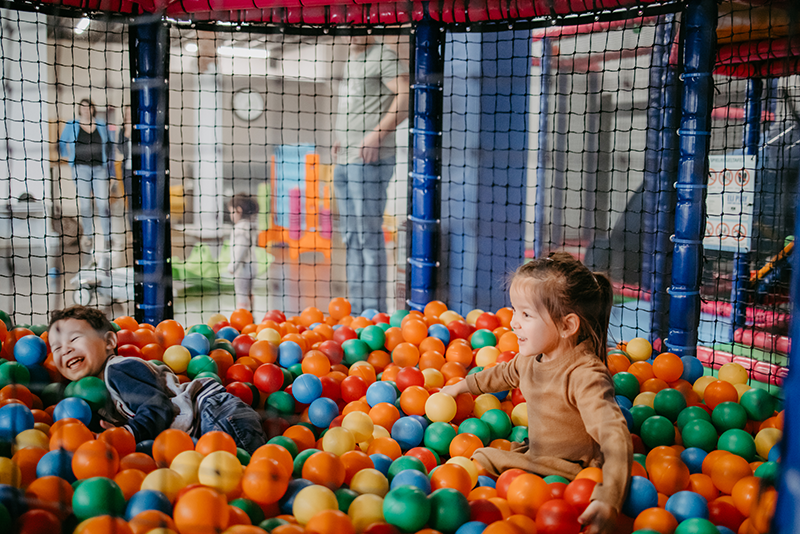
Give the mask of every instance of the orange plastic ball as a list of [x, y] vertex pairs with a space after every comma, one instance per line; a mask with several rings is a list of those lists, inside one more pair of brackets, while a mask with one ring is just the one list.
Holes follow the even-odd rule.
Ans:
[[44, 449], [29, 447], [17, 450], [12, 457], [12, 461], [20, 470], [21, 477], [20, 482], [20, 487], [27, 487], [31, 482], [37, 478], [36, 469], [39, 461], [48, 451]]
[[111, 445], [104, 441], [98, 440], [92, 440], [84, 443], [74, 452], [72, 460], [72, 469], [77, 479], [82, 480], [94, 477], [100, 477], [113, 478], [118, 471], [119, 465], [119, 456], [117, 452]]
[[302, 478], [310, 481], [315, 484], [325, 486], [334, 491], [340, 487], [344, 482], [346, 474], [346, 469], [341, 459], [336, 455], [330, 452], [320, 451], [308, 457], [302, 467]]
[[750, 517], [752, 508], [758, 499], [761, 483], [760, 478], [753, 476], [746, 476], [738, 481], [733, 487], [731, 493], [735, 506], [742, 515], [746, 517]]
[[518, 338], [515, 333], [510, 331], [506, 332], [499, 336], [498, 341], [496, 347], [502, 352], [511, 351], [515, 352], [519, 352], [519, 347]]
[[283, 432], [283, 436], [288, 437], [294, 441], [298, 448], [298, 451], [301, 452], [309, 448], [313, 448], [316, 441], [313, 432], [308, 427], [301, 425], [293, 425]]
[[237, 448], [236, 443], [232, 436], [222, 431], [210, 431], [201, 436], [193, 449], [204, 456], [216, 451], [227, 451], [235, 456], [237, 453]]
[[449, 452], [451, 457], [463, 456], [464, 457], [470, 458], [478, 448], [482, 448], [483, 446], [482, 440], [473, 434], [464, 432], [456, 435], [451, 441], [449, 447]]
[[104, 441], [113, 447], [121, 458], [134, 452], [136, 448], [136, 442], [132, 433], [125, 428], [121, 427], [114, 427], [116, 428], [107, 429], [98, 436], [98, 440]]
[[165, 513], [158, 510], [145, 510], [133, 517], [128, 523], [134, 534], [145, 534], [155, 529], [169, 529], [175, 531], [176, 527], [171, 517]]
[[356, 473], [364, 469], [370, 469], [374, 468], [374, 464], [371, 458], [365, 453], [359, 450], [353, 450], [345, 453], [339, 458], [344, 466], [345, 470], [345, 474], [344, 483], [349, 485], [352, 478]]
[[407, 415], [414, 415], [425, 416], [425, 404], [430, 396], [429, 392], [423, 387], [414, 385], [406, 388], [400, 395], [400, 405], [403, 412]]
[[395, 422], [400, 418], [400, 414], [397, 408], [392, 404], [383, 402], [377, 404], [370, 409], [369, 415], [375, 425], [381, 426], [390, 432]]
[[77, 450], [79, 446], [86, 442], [95, 439], [90, 430], [83, 423], [77, 422], [64, 424], [58, 427], [54, 424], [50, 431], [50, 450], [55, 450], [62, 447], [68, 451], [73, 452]]
[[136, 452], [127, 455], [121, 458], [119, 470], [121, 471], [129, 469], [134, 469], [139, 470], [147, 474], [158, 468], [158, 467], [152, 457], [144, 453]]
[[445, 355], [445, 359], [449, 362], [459, 363], [466, 368], [472, 365], [473, 357], [473, 351], [470, 345], [465, 340], [453, 340], [447, 349]]
[[90, 518], [84, 521], [77, 526], [73, 534], [106, 534], [110, 533], [119, 534], [133, 534], [132, 529], [124, 519], [119, 517], [114, 517], [107, 515], [103, 515]]
[[276, 461], [288, 472], [292, 472], [293, 468], [293, 459], [291, 453], [284, 447], [275, 443], [268, 443], [258, 448], [251, 456], [251, 462], [260, 460], [265, 458], [269, 458]]
[[311, 349], [313, 350], [308, 351], [302, 360], [301, 365], [304, 374], [311, 374], [320, 377], [327, 375], [331, 369], [331, 363], [327, 356], [320, 351]]
[[338, 510], [323, 510], [312, 517], [305, 526], [305, 532], [308, 534], [355, 534], [355, 530], [352, 521], [348, 515]]
[[402, 455], [402, 451], [400, 445], [393, 439], [389, 437], [379, 437], [370, 442], [367, 452], [368, 455], [379, 454], [383, 454], [389, 457], [390, 459], [395, 460]]
[[638, 361], [633, 363], [629, 366], [627, 371], [635, 376], [639, 382], [640, 386], [646, 381], [650, 379], [655, 377], [651, 364], [645, 361]]
[[633, 526], [634, 530], [652, 530], [662, 534], [672, 534], [679, 524], [677, 520], [671, 513], [660, 507], [653, 507], [643, 511], [635, 518]]
[[442, 373], [446, 381], [448, 381], [453, 378], [462, 378], [466, 377], [467, 373], [467, 368], [463, 365], [457, 362], [447, 361], [440, 370]]
[[420, 345], [428, 336], [428, 327], [424, 321], [407, 317], [403, 322], [401, 329], [402, 334], [405, 341], [414, 345]]
[[730, 495], [737, 482], [746, 477], [752, 476], [752, 471], [748, 462], [743, 458], [734, 454], [729, 454], [716, 460], [711, 468], [710, 476], [715, 486], [722, 492]]
[[738, 402], [739, 395], [735, 387], [731, 384], [724, 381], [718, 380], [709, 384], [704, 391], [704, 400], [706, 405], [713, 410], [718, 405], [724, 402]]
[[391, 353], [392, 361], [395, 364], [400, 367], [412, 367], [418, 364], [420, 357], [419, 349], [413, 344], [408, 342], [404, 342], [397, 345]]
[[655, 377], [669, 383], [678, 380], [682, 376], [684, 369], [683, 362], [676, 354], [665, 352], [656, 357], [652, 363], [652, 367]]
[[446, 347], [443, 341], [438, 338], [434, 337], [426, 337], [419, 345], [419, 349], [421, 354], [425, 354], [426, 352], [433, 351], [444, 354], [446, 350]]
[[331, 300], [328, 306], [328, 311], [330, 316], [338, 321], [347, 316], [351, 314], [351, 304], [347, 299], [340, 297]]
[[712, 478], [701, 473], [690, 474], [688, 490], [701, 495], [705, 498], [707, 502], [711, 502], [719, 496], [719, 491], [713, 483]]
[[701, 465], [701, 469], [702, 473], [710, 476], [713, 466], [717, 460], [725, 456], [732, 454], [728, 451], [722, 450], [714, 450], [707, 454], [703, 461]]
[[377, 350], [371, 352], [368, 357], [367, 361], [373, 368], [378, 373], [383, 371], [391, 362], [391, 358], [390, 354], [385, 351], [381, 350]]
[[428, 318], [437, 318], [443, 313], [448, 310], [447, 305], [440, 301], [432, 301], [425, 305], [424, 312], [424, 316]]
[[145, 473], [136, 469], [128, 469], [126, 470], [120, 471], [114, 476], [114, 480], [120, 488], [125, 499], [128, 500], [137, 492], [141, 489], [142, 483], [146, 477]]
[[195, 449], [193, 439], [185, 432], [175, 429], [166, 429], [160, 433], [155, 439], [152, 448], [152, 455], [158, 467], [169, 467], [175, 457], [182, 452]]
[[515, 478], [508, 487], [507, 498], [511, 510], [516, 514], [522, 514], [532, 518], [535, 518], [538, 511], [542, 504], [551, 498], [550, 489], [548, 485], [542, 478], [537, 475], [526, 473]]
[[445, 359], [442, 352], [431, 350], [423, 352], [420, 358], [419, 365], [420, 370], [424, 370], [430, 368], [440, 370], [445, 363]]
[[231, 326], [240, 332], [244, 329], [245, 326], [253, 324], [254, 320], [251, 312], [245, 309], [236, 309], [230, 316], [229, 322]]
[[248, 498], [263, 506], [275, 503], [282, 498], [286, 491], [291, 477], [291, 471], [287, 471], [279, 462], [271, 458], [263, 458], [258, 460], [250, 462], [245, 469], [241, 481], [242, 492]]
[[225, 496], [212, 488], [204, 487], [197, 487], [182, 494], [175, 504], [173, 512], [173, 519], [176, 527], [181, 534], [217, 534], [227, 528], [230, 513]]
[[621, 372], [625, 372], [630, 367], [631, 363], [627, 356], [623, 354], [616, 353], [614, 354], [609, 354], [607, 359], [608, 361], [608, 368], [612, 375]]
[[45, 476], [35, 480], [29, 485], [25, 491], [25, 496], [30, 508], [41, 509], [49, 511], [62, 521], [70, 515], [72, 510], [73, 487], [65, 480], [56, 476]]
[[431, 486], [434, 491], [443, 488], [450, 488], [455, 489], [467, 497], [473, 487], [472, 480], [468, 471], [460, 465], [453, 463], [446, 463], [437, 468], [430, 476]]

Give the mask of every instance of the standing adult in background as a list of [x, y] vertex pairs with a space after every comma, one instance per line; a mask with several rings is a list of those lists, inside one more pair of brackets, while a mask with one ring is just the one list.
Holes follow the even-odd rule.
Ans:
[[130, 106], [123, 107], [123, 123], [117, 134], [116, 147], [118, 152], [121, 157], [121, 161], [124, 195], [127, 201], [126, 211], [129, 224], [131, 228], [133, 222], [132, 199], [133, 194], [132, 185], [132, 161], [131, 157], [132, 149], [132, 127], [131, 110]]
[[60, 138], [59, 145], [61, 155], [69, 161], [75, 179], [83, 236], [80, 241], [83, 252], [90, 252], [95, 244], [95, 206], [100, 219], [100, 236], [102, 240], [98, 248], [104, 251], [110, 250], [110, 239], [111, 229], [109, 196], [110, 182], [108, 171], [109, 135], [106, 125], [102, 120], [96, 119], [96, 110], [94, 104], [88, 99], [82, 99], [79, 106], [78, 118], [68, 122]]
[[391, 48], [368, 35], [350, 37], [350, 49], [338, 95], [338, 112], [332, 149], [334, 161], [337, 165], [334, 171], [334, 185], [341, 227], [346, 248], [348, 295], [354, 313], [371, 308], [386, 312], [386, 257], [382, 226], [388, 186], [395, 169], [395, 132], [397, 127], [408, 115], [408, 68]]

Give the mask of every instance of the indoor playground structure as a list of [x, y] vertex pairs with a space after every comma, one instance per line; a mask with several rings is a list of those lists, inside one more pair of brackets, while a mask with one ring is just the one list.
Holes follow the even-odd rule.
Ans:
[[[439, 389], [518, 355], [506, 282], [522, 262], [564, 250], [611, 277], [615, 292], [608, 343], [608, 368], [633, 441], [633, 470], [615, 531], [626, 534], [787, 534], [800, 532], [797, 354], [799, 272], [794, 240], [800, 233], [800, 6], [792, 0], [461, 0], [383, 2], [264, 0], [10, 0], [0, 8], [2, 157], [0, 182], [0, 533], [151, 534], [576, 534], [602, 470], [585, 465], [574, 480], [511, 469], [493, 478], [470, 457], [480, 447], [507, 449], [539, 431], [528, 426], [525, 398], [518, 389], [496, 394], [447, 396]], [[104, 382], [94, 376], [66, 383], [55, 368], [48, 344], [48, 314], [75, 303], [101, 308], [114, 321], [119, 353], [168, 366], [182, 382], [209, 377], [259, 412], [268, 443], [250, 455], [221, 431], [195, 439], [175, 428], [138, 443], [126, 428], [101, 428], [98, 414], [110, 400]], [[338, 198], [335, 180], [342, 130], [359, 126], [339, 105], [354, 83], [349, 66], [360, 43], [381, 47], [408, 101], [408, 118], [396, 127], [391, 181], [366, 183], [358, 198]], [[354, 309], [343, 219], [366, 213], [343, 213], [344, 199], [383, 210], [381, 262], [387, 309]], [[233, 277], [227, 272], [234, 216], [228, 201], [242, 193], [255, 199], [252, 310], [235, 309]], [[59, 151], [59, 140], [80, 116], [78, 126], [103, 148], [80, 162]], [[89, 196], [76, 166], [92, 167]]]

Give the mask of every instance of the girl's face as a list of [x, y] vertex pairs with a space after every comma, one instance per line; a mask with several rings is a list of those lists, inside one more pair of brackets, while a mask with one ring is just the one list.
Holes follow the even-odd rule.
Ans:
[[573, 324], [577, 316], [570, 314], [564, 322], [566, 327], [556, 324], [545, 310], [537, 307], [525, 293], [525, 284], [512, 284], [510, 295], [513, 311], [511, 326], [519, 341], [519, 352], [523, 355], [535, 356], [542, 354], [544, 360], [554, 359], [573, 346], [572, 339], [578, 327]]
[[233, 224], [237, 224], [242, 218], [242, 214], [243, 212], [241, 208], [235, 208], [231, 207], [230, 209], [229, 207], [229, 212], [231, 221]]

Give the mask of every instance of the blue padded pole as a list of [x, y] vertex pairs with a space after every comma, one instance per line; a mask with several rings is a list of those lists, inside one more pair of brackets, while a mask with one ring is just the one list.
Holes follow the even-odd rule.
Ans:
[[715, 0], [691, 0], [687, 4], [682, 21], [685, 25], [684, 44], [684, 86], [681, 106], [680, 150], [677, 185], [672, 282], [669, 292], [670, 302], [669, 336], [666, 341], [667, 349], [679, 356], [696, 355], [700, 312], [700, 287], [702, 272], [702, 241], [705, 231], [705, 202], [709, 165], [708, 161], [711, 129], [711, 115], [713, 104], [713, 84], [712, 71], [714, 66], [718, 7]]
[[[795, 534], [800, 532], [800, 463], [800, 443], [798, 434], [800, 418], [797, 413], [800, 406], [800, 376], [796, 365], [790, 365], [788, 376], [783, 384], [784, 400], [784, 429], [780, 444], [781, 458], [781, 473], [778, 483], [778, 498], [771, 532], [778, 534]], [[800, 362], [800, 308], [797, 304], [800, 300], [800, 262], [796, 253], [792, 258], [792, 268], [790, 292], [792, 311], [790, 334], [791, 344], [790, 362]], [[794, 236], [800, 235], [800, 218], [796, 214]], [[795, 214], [800, 213], [800, 187], [795, 195], [797, 204]]]
[[168, 96], [169, 27], [160, 20], [129, 25], [131, 80], [133, 190], [139, 193], [133, 195], [134, 286], [136, 306], [135, 317], [137, 321], [155, 325], [172, 316], [172, 276], [169, 260], [171, 248], [168, 196], [169, 181], [167, 124]]
[[[731, 293], [732, 313], [731, 340], [737, 328], [744, 327], [746, 323], [747, 295], [747, 288], [749, 280], [750, 264], [750, 254], [746, 252], [736, 252], [734, 255]], [[762, 79], [748, 79], [745, 102], [746, 110], [745, 115], [746, 119], [744, 131], [744, 155], [757, 155], [760, 141], [762, 106], [763, 83]]]
[[549, 95], [550, 87], [552, 44], [549, 38], [544, 38], [542, 42], [541, 69], [541, 87], [540, 91], [538, 145], [537, 162], [537, 175], [534, 215], [534, 257], [539, 258], [544, 256], [545, 228], [546, 170], [548, 146], [548, 138]]
[[409, 220], [411, 231], [409, 265], [409, 297], [406, 302], [411, 309], [421, 310], [435, 297], [440, 217], [441, 151], [443, 95], [442, 80], [444, 49], [444, 35], [439, 24], [427, 17], [416, 25], [414, 55], [413, 107], [410, 122], [411, 132], [411, 187]]

